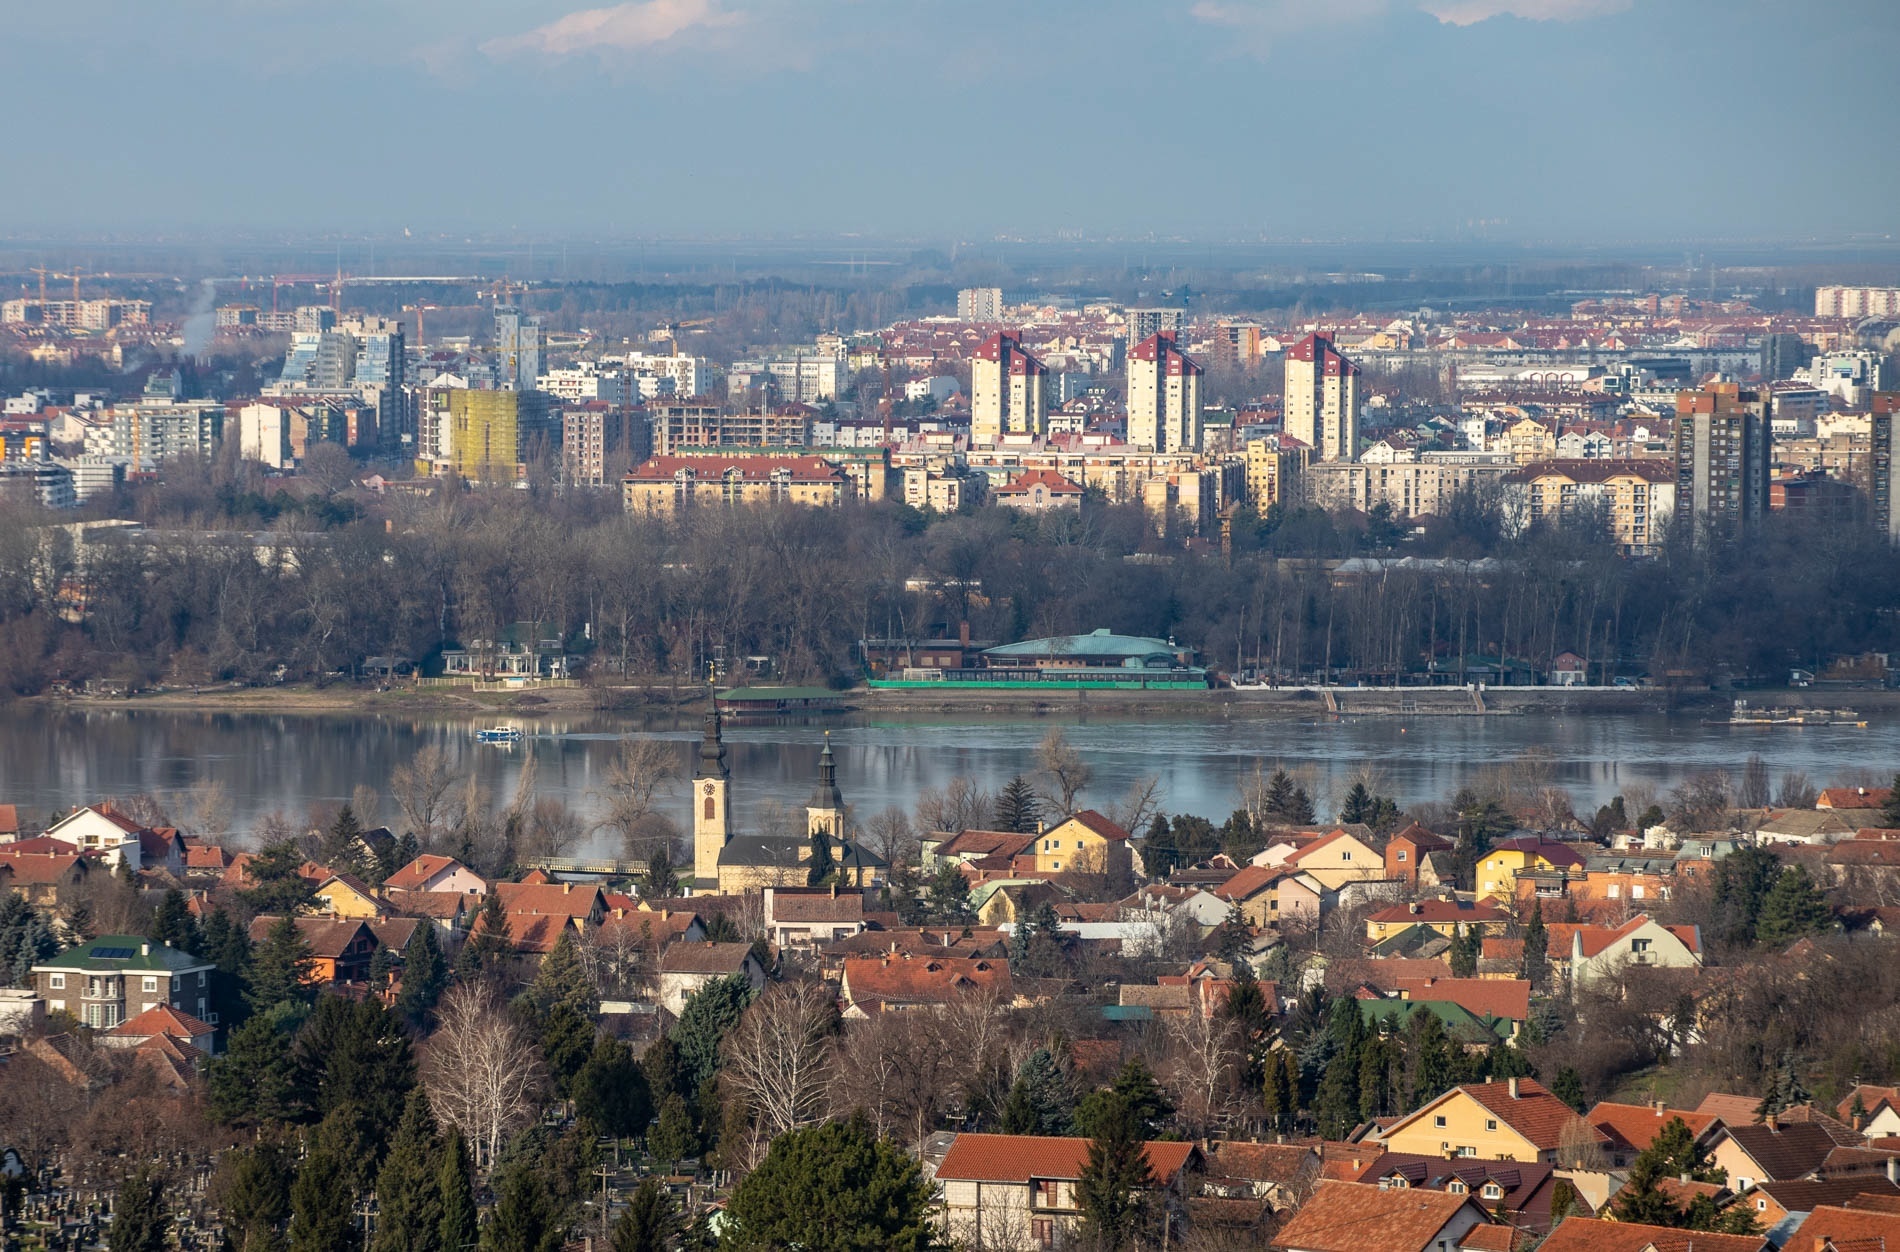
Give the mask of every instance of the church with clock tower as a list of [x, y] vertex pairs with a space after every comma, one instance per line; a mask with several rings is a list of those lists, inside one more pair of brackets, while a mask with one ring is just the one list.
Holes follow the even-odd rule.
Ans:
[[692, 784], [693, 803], [694, 889], [700, 892], [718, 891], [720, 856], [732, 838], [729, 804], [730, 796], [730, 772], [726, 760], [726, 748], [722, 740], [720, 716], [715, 702], [708, 710]]

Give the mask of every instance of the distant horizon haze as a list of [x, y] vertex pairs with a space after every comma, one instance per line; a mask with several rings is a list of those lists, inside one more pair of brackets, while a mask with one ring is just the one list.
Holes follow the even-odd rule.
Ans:
[[1051, 0], [1034, 5], [936, 0], [638, 0], [589, 8], [574, 0], [443, 0], [291, 6], [228, 0], [52, 5], [24, 0], [2, 18], [16, 98], [49, 102], [10, 134], [9, 173], [25, 189], [0, 218], [0, 242], [102, 235], [213, 237], [221, 231], [428, 237], [524, 234], [571, 240], [863, 238], [865, 244], [1030, 241], [1552, 243], [1889, 242], [1900, 175], [1879, 137], [1900, 7], [1889, 0], [1839, 0], [1824, 8], [1741, 0]]

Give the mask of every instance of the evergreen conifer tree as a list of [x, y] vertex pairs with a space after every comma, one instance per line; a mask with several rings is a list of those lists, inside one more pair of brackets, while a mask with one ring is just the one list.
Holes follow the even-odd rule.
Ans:
[[561, 1205], [552, 1193], [548, 1179], [529, 1160], [517, 1159], [503, 1168], [495, 1184], [496, 1202], [481, 1233], [480, 1244], [482, 1252], [559, 1252], [565, 1236]]
[[1882, 825], [1889, 829], [1900, 828], [1900, 774], [1896, 774], [1890, 789], [1888, 797], [1882, 808], [1881, 819]]
[[399, 1127], [376, 1181], [378, 1212], [371, 1252], [453, 1252], [441, 1246], [443, 1209], [440, 1145], [426, 1095], [420, 1087], [411, 1091]]
[[1427, 1009], [1413, 1012], [1408, 1028], [1407, 1049], [1412, 1070], [1411, 1093], [1411, 1107], [1415, 1109], [1442, 1094], [1456, 1083], [1456, 1058], [1450, 1038], [1437, 1014]]
[[1143, 1199], [1155, 1180], [1146, 1156], [1141, 1114], [1128, 1099], [1115, 1094], [1100, 1108], [1088, 1146], [1087, 1158], [1076, 1186], [1085, 1238], [1101, 1252], [1119, 1252], [1137, 1239], [1144, 1221]]
[[295, 1011], [285, 1006], [271, 1013], [254, 1015], [230, 1033], [225, 1053], [212, 1059], [207, 1068], [206, 1103], [214, 1118], [227, 1125], [246, 1126], [287, 1122], [301, 1115], [296, 1066], [283, 1026], [295, 1018]]
[[807, 886], [823, 886], [835, 870], [835, 862], [829, 837], [823, 829], [813, 830], [809, 838], [811, 852], [808, 859]]
[[363, 864], [361, 841], [362, 828], [352, 806], [345, 802], [326, 832], [319, 855], [327, 866], [362, 873], [373, 873], [373, 867]]
[[1040, 801], [1028, 779], [1019, 774], [1008, 782], [996, 799], [994, 817], [998, 829], [1016, 833], [1034, 833], [1041, 811]]
[[109, 1245], [113, 1252], [164, 1252], [170, 1223], [170, 1212], [164, 1196], [162, 1180], [157, 1172], [147, 1167], [140, 1167], [121, 1184], [114, 1204], [109, 1233]]
[[1074, 1099], [1069, 1081], [1051, 1052], [1045, 1048], [1038, 1048], [1029, 1055], [1018, 1070], [1002, 1114], [1002, 1133], [1051, 1136], [1065, 1136], [1073, 1133]]
[[477, 1242], [477, 1208], [472, 1186], [469, 1150], [461, 1130], [452, 1127], [442, 1136], [438, 1158], [438, 1175], [442, 1209], [439, 1242], [440, 1252], [461, 1252]]
[[1276, 769], [1270, 777], [1264, 795], [1264, 813], [1267, 817], [1285, 822], [1295, 821], [1294, 813], [1295, 787], [1291, 776], [1285, 769]]
[[1349, 790], [1339, 813], [1339, 819], [1342, 824], [1358, 824], [1367, 822], [1373, 804], [1373, 798], [1363, 783], [1355, 782]]
[[742, 973], [706, 983], [687, 999], [670, 1035], [678, 1047], [681, 1066], [686, 1076], [686, 1086], [693, 1094], [702, 1091], [712, 1080], [720, 1063], [720, 1046], [725, 1036], [752, 1000], [751, 984]]
[[248, 983], [246, 999], [253, 1012], [264, 1012], [281, 1004], [308, 1005], [315, 1000], [315, 989], [307, 980], [311, 969], [311, 951], [291, 916], [281, 916], [271, 924], [262, 943], [255, 947], [247, 973]]
[[593, 1123], [604, 1133], [618, 1139], [635, 1136], [644, 1132], [653, 1114], [654, 1100], [645, 1074], [628, 1044], [603, 1035], [595, 1044], [591, 1054], [571, 1084], [576, 1115]]
[[434, 922], [424, 918], [417, 926], [403, 950], [401, 987], [396, 1003], [397, 1009], [412, 1021], [420, 1021], [435, 1005], [447, 983], [448, 966], [437, 938]]
[[1304, 826], [1313, 824], [1316, 819], [1316, 813], [1311, 798], [1304, 787], [1295, 787], [1285, 816], [1291, 825]]
[[175, 887], [166, 891], [154, 913], [153, 922], [148, 937], [173, 949], [193, 955], [203, 955], [202, 938], [197, 922], [190, 912], [183, 892]]
[[357, 1183], [364, 1168], [364, 1146], [359, 1135], [358, 1110], [345, 1104], [332, 1111], [310, 1135], [309, 1146], [291, 1188], [292, 1213], [289, 1242], [290, 1252], [348, 1252], [361, 1246], [361, 1229], [353, 1209], [361, 1191]]
[[642, 1181], [614, 1226], [611, 1237], [611, 1252], [670, 1252], [679, 1229], [679, 1215], [672, 1201], [656, 1179], [648, 1178]]
[[1580, 1073], [1573, 1066], [1564, 1066], [1559, 1069], [1553, 1078], [1549, 1088], [1553, 1095], [1574, 1110], [1583, 1113], [1586, 1099], [1586, 1095]]
[[1164, 815], [1157, 814], [1152, 820], [1141, 846], [1141, 857], [1145, 871], [1151, 878], [1166, 879], [1181, 864], [1182, 858], [1174, 837], [1171, 824]]
[[688, 1104], [678, 1092], [669, 1092], [660, 1100], [657, 1120], [647, 1132], [648, 1153], [657, 1161], [667, 1163], [697, 1157], [700, 1151], [700, 1142]]
[[220, 1160], [217, 1179], [217, 1197], [227, 1228], [237, 1248], [277, 1247], [281, 1229], [290, 1216], [290, 1191], [293, 1175], [291, 1158], [282, 1141], [273, 1136], [261, 1136], [255, 1144], [230, 1150]]
[[1765, 945], [1780, 946], [1806, 935], [1822, 933], [1832, 928], [1833, 918], [1825, 899], [1803, 865], [1784, 867], [1762, 900], [1756, 927], [1757, 942]]
[[1549, 974], [1548, 951], [1548, 931], [1543, 915], [1541, 900], [1534, 902], [1532, 913], [1524, 932], [1519, 977], [1530, 981], [1533, 992], [1541, 992], [1548, 982]]

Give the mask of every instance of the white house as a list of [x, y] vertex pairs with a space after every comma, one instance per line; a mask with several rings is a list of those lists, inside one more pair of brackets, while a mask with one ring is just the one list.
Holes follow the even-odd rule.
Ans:
[[141, 825], [120, 812], [107, 801], [78, 809], [54, 824], [45, 832], [47, 836], [74, 845], [83, 853], [96, 855], [115, 871], [123, 860], [135, 871], [143, 868], [139, 835]]

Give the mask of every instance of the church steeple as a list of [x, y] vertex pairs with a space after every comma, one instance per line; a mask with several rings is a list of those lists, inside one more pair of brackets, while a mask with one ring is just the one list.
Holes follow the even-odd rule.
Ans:
[[722, 739], [722, 724], [715, 698], [710, 698], [704, 723], [703, 738], [699, 749], [695, 778], [712, 778], [729, 779], [729, 771], [726, 762], [726, 748]]
[[843, 838], [844, 802], [836, 780], [836, 765], [827, 731], [820, 758], [818, 783], [807, 805], [809, 835], [822, 831], [834, 840]]
[[711, 892], [718, 889], [718, 858], [732, 836], [729, 809], [730, 775], [715, 692], [709, 687], [707, 712], [692, 785], [694, 852], [694, 886], [696, 890]]

